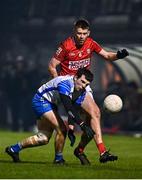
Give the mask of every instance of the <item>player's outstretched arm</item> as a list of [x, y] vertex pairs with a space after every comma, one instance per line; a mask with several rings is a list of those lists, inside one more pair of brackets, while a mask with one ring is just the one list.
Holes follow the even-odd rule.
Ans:
[[117, 52], [113, 52], [107, 51], [103, 49], [99, 52], [99, 56], [100, 55], [106, 60], [111, 61], [115, 61], [116, 60], [126, 58], [124, 57], [129, 56], [129, 52], [125, 49], [119, 50]]
[[118, 59], [122, 59], [126, 57], [127, 56], [129, 56], [129, 54], [127, 50], [125, 49], [121, 49], [123, 50], [118, 50], [117, 53], [117, 57]]

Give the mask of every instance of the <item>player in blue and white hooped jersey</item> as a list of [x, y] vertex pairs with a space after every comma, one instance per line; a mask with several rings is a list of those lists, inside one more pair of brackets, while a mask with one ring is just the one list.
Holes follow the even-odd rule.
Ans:
[[64, 164], [64, 161], [62, 153], [64, 145], [66, 134], [66, 128], [61, 118], [58, 113], [58, 107], [62, 102], [70, 120], [71, 118], [73, 122], [79, 124], [82, 130], [87, 134], [88, 138], [92, 138], [94, 135], [94, 131], [81, 120], [75, 107], [73, 106], [76, 104], [81, 105], [85, 97], [86, 93], [86, 88], [90, 83], [93, 79], [93, 74], [88, 70], [84, 68], [78, 70], [77, 74], [73, 76], [68, 75], [66, 76], [61, 76], [57, 77], [42, 85], [38, 90], [34, 97], [32, 102], [32, 106], [37, 117], [38, 121], [37, 120], [38, 133], [35, 135], [27, 138], [14, 145], [7, 147], [5, 151], [11, 156], [14, 162], [20, 162], [19, 155], [20, 150], [25, 148], [38, 146], [47, 144], [49, 141], [54, 130], [56, 131], [55, 155], [54, 163], [60, 164]]
[[[35, 95], [33, 99], [33, 108], [37, 116], [39, 117], [44, 113], [58, 108], [58, 104], [59, 105], [61, 101], [60, 94], [63, 94], [70, 97], [72, 100], [72, 95], [74, 91], [74, 85], [75, 87], [74, 80], [74, 76], [70, 76], [69, 75], [65, 76], [59, 76], [50, 81], [45, 84], [44, 84], [39, 88], [37, 93]], [[81, 103], [84, 99], [86, 92], [84, 91], [76, 101], [77, 104], [81, 104]]]

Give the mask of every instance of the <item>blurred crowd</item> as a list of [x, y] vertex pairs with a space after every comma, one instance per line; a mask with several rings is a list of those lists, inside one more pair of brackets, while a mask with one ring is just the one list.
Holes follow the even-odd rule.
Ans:
[[[4, 50], [0, 55], [0, 129], [5, 129], [15, 131], [30, 131], [34, 127], [35, 123], [35, 118], [32, 110], [31, 103], [32, 98], [37, 89], [41, 84], [50, 79], [47, 66], [49, 58], [53, 52], [40, 46], [28, 46], [23, 44], [17, 37], [18, 36], [13, 36], [9, 43], [9, 48], [4, 49]], [[105, 132], [110, 132], [114, 133], [118, 131], [142, 131], [142, 93], [139, 88], [135, 82], [123, 83], [125, 82], [110, 82], [107, 88], [106, 92], [99, 90], [99, 92], [94, 92], [94, 96], [102, 111], [102, 125]], [[104, 97], [108, 94], [112, 93], [117, 94], [122, 98], [124, 104], [123, 108], [121, 112], [115, 114], [111, 114], [104, 111], [102, 107]], [[52, 53], [47, 55], [45, 52]]]
[[[50, 76], [48, 73], [47, 67], [48, 61], [59, 42], [68, 36], [75, 20], [80, 17], [85, 17], [92, 23], [92, 35], [98, 42], [102, 42], [105, 44], [132, 44], [133, 50], [135, 49], [134, 44], [141, 44], [142, 35], [141, 31], [142, 27], [142, 0], [119, 0], [121, 1], [113, 0], [76, 0], [71, 1], [61, 0], [52, 0], [35, 1], [31, 0], [27, 1], [20, 1], [14, 0], [12, 1], [2, 1], [0, 8], [1, 8], [1, 14], [0, 18], [1, 22], [0, 40], [0, 129], [8, 129], [14, 131], [29, 131], [35, 125], [33, 112], [31, 106], [31, 100], [38, 87], [45, 81], [49, 80]], [[102, 110], [102, 124], [105, 131], [115, 132], [119, 130], [142, 131], [142, 93], [135, 82], [124, 83], [122, 82], [110, 82], [106, 93], [99, 88], [99, 92], [94, 92], [95, 98]], [[123, 100], [124, 106], [122, 111], [116, 114], [111, 114], [103, 111], [102, 105], [104, 97], [109, 93], [114, 93], [119, 95]], [[140, 54], [142, 50], [138, 49], [139, 53]], [[99, 69], [97, 74], [99, 77]]]
[[[34, 94], [39, 86], [44, 82], [50, 78], [48, 72], [42, 70], [48, 69], [40, 64], [25, 60], [22, 55], [17, 56], [15, 60], [13, 61], [10, 60], [10, 54], [7, 55], [5, 61], [2, 61], [0, 68], [0, 125], [0, 129], [6, 129], [14, 131], [30, 131], [34, 127], [35, 123], [35, 118], [31, 106], [31, 101]], [[139, 92], [139, 88], [135, 82], [131, 82], [127, 84], [119, 82], [113, 82], [108, 85], [107, 92], [102, 92], [100, 91], [97, 96], [97, 92], [94, 93], [95, 98], [100, 107], [102, 111], [102, 124], [105, 132], [114, 133], [121, 130], [124, 131], [142, 131], [142, 92]], [[103, 100], [105, 96], [112, 93], [119, 95], [123, 101], [123, 108], [121, 112], [115, 114], [111, 114], [103, 110]]]
[[121, 111], [113, 114], [106, 112], [102, 110], [102, 115], [104, 130], [106, 132], [115, 133], [119, 131], [134, 131], [134, 132], [138, 131], [142, 131], [142, 94], [141, 89], [139, 89], [136, 83], [132, 81], [132, 82], [127, 83], [121, 82], [114, 82], [109, 84], [108, 87], [107, 91], [104, 94], [104, 96], [107, 96], [109, 94], [115, 94], [119, 95], [122, 99], [123, 103], [123, 107]]
[[0, 129], [6, 129], [14, 131], [30, 131], [33, 127], [35, 124], [34, 120], [35, 118], [32, 110], [31, 103], [33, 95], [43, 82], [49, 79], [49, 77], [48, 72], [45, 72], [45, 67], [37, 61], [33, 61], [29, 59], [26, 59], [23, 55], [19, 55], [15, 56], [10, 52], [12, 51], [8, 51], [3, 55], [5, 56], [1, 56], [0, 67]]

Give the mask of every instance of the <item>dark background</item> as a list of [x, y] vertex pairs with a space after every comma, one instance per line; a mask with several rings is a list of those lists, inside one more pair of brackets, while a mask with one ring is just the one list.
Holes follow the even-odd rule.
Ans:
[[[141, 105], [142, 100], [141, 95], [142, 65], [141, 61], [142, 43], [142, 0], [72, 0], [68, 1], [64, 0], [0, 0], [0, 85], [0, 128], [16, 131], [28, 131], [32, 129], [35, 123], [34, 118], [35, 120], [31, 107], [31, 100], [37, 88], [44, 82], [51, 78], [47, 69], [49, 60], [55, 51], [59, 43], [72, 33], [73, 23], [79, 18], [87, 18], [91, 24], [91, 36], [99, 43], [106, 48], [108, 47], [115, 50], [125, 47], [130, 50], [131, 68], [127, 65], [124, 71], [131, 69], [139, 75], [135, 78], [134, 73], [122, 73], [121, 65], [118, 69], [115, 64], [112, 64], [115, 74], [120, 76], [119, 81], [111, 74], [111, 78], [107, 75], [108, 83], [106, 87], [101, 79], [100, 74], [103, 74], [102, 69], [109, 67], [104, 62], [97, 61], [95, 65], [98, 69], [94, 73], [96, 82], [94, 90], [94, 96], [101, 109], [103, 98], [109, 93], [115, 93], [121, 96], [124, 102], [124, 107], [122, 112], [114, 115], [102, 112], [102, 115], [104, 131], [114, 132], [127, 131], [141, 132], [142, 128], [142, 109]], [[139, 82], [135, 79], [139, 79]]]

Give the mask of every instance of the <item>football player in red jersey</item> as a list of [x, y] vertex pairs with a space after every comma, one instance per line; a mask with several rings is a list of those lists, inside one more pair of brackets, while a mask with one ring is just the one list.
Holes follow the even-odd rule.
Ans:
[[[74, 25], [73, 36], [68, 37], [67, 39], [60, 44], [56, 52], [51, 59], [49, 63], [49, 70], [52, 76], [55, 77], [59, 75], [63, 75], [69, 74], [74, 75], [77, 71], [79, 68], [83, 67], [90, 68], [91, 60], [93, 53], [94, 52], [102, 56], [105, 60], [110, 61], [114, 61], [120, 59], [122, 59], [129, 55], [128, 51], [126, 49], [118, 50], [117, 52], [113, 52], [107, 51], [104, 49], [95, 41], [90, 37], [90, 26], [88, 21], [84, 19], [79, 19]], [[95, 134], [94, 139], [95, 141], [100, 154], [100, 162], [104, 162], [117, 160], [117, 156], [111, 154], [107, 151], [103, 141], [102, 136], [100, 121], [100, 110], [95, 101], [93, 98], [90, 87], [88, 87], [88, 94], [84, 100], [81, 107], [90, 115], [90, 118], [85, 120], [90, 120], [90, 125], [93, 130], [94, 130]], [[80, 159], [82, 165], [83, 164], [88, 164], [90, 163], [84, 153], [84, 149], [89, 142], [91, 140], [87, 138], [85, 134], [82, 134], [81, 140], [79, 144], [75, 150], [74, 153], [75, 156]], [[57, 66], [59, 66], [60, 64], [60, 71], [58, 75], [57, 69]]]

